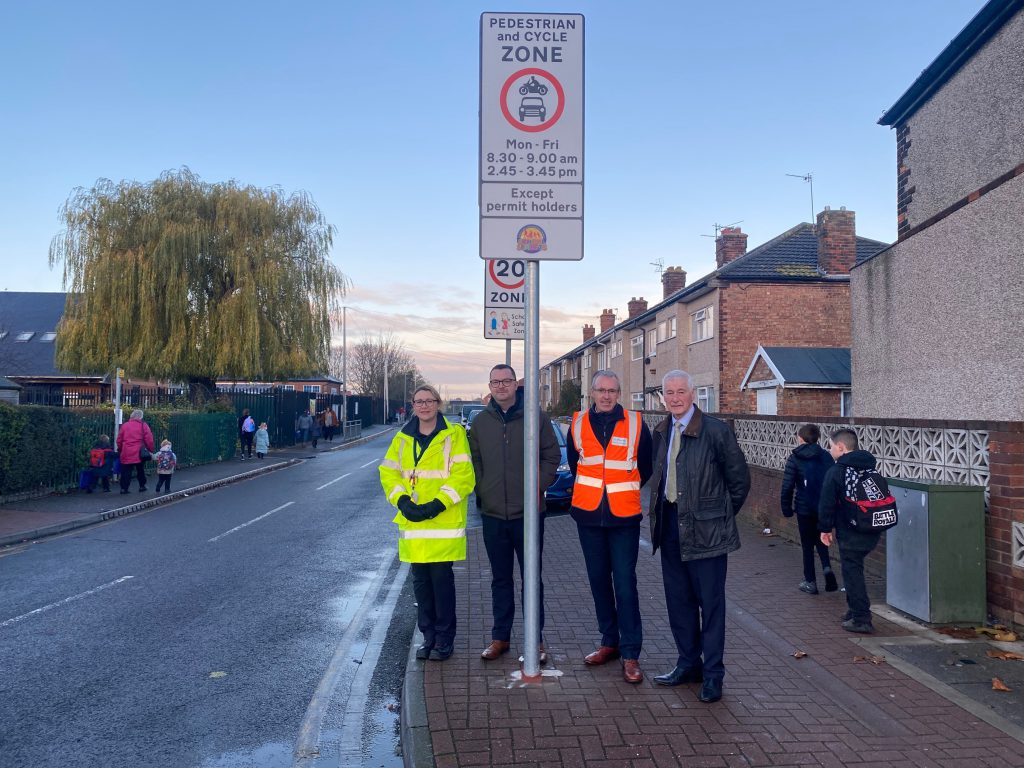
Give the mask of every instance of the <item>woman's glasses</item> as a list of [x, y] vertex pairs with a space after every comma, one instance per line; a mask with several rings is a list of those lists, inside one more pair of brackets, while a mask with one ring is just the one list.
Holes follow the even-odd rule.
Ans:
[[413, 401], [414, 406], [424, 407], [439, 402], [435, 399], [418, 399]]

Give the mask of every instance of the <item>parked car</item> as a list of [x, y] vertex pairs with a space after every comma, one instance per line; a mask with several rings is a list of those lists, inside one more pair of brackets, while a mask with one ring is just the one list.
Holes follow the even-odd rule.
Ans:
[[551, 425], [556, 435], [560, 448], [561, 456], [555, 479], [545, 492], [545, 500], [549, 511], [554, 508], [559, 509], [567, 509], [571, 501], [573, 486], [573, 479], [567, 459], [566, 438], [559, 424], [552, 420]]
[[473, 414], [482, 410], [487, 406], [478, 403], [476, 404], [468, 404], [462, 406], [461, 417], [461, 423], [468, 431], [472, 414]]

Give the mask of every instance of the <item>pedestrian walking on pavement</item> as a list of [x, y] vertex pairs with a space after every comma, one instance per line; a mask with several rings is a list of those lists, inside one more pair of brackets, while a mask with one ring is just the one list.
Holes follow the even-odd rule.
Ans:
[[312, 447], [315, 450], [323, 433], [324, 414], [321, 411], [314, 419], [310, 431], [310, 435]]
[[158, 480], [155, 492], [160, 493], [162, 488], [165, 492], [170, 492], [171, 479], [176, 468], [177, 464], [177, 458], [172, 449], [172, 443], [167, 439], [161, 440], [161, 446], [155, 457], [157, 468], [157, 474]]
[[338, 424], [338, 418], [334, 410], [333, 406], [329, 406], [324, 412], [323, 417], [324, 415], [324, 438], [329, 442], [333, 442], [333, 438]]
[[860, 633], [874, 633], [871, 616], [870, 601], [864, 577], [864, 559], [877, 546], [882, 533], [860, 531], [848, 524], [849, 518], [860, 514], [859, 507], [847, 499], [846, 488], [847, 469], [862, 471], [876, 469], [876, 459], [870, 452], [859, 449], [859, 441], [854, 430], [843, 428], [832, 433], [830, 453], [836, 463], [827, 473], [823, 481], [819, 506], [819, 519], [820, 541], [829, 547], [835, 540], [838, 544], [848, 611], [841, 621], [844, 630]]
[[244, 408], [239, 419], [240, 457], [242, 460], [252, 458], [254, 437], [256, 426], [248, 408]]
[[398, 526], [398, 548], [400, 561], [410, 563], [417, 606], [417, 621], [425, 642], [416, 651], [417, 658], [443, 661], [452, 656], [456, 631], [456, 602], [453, 561], [466, 559], [467, 498], [474, 488], [474, 474], [466, 433], [461, 426], [449, 424], [439, 413], [441, 398], [436, 388], [423, 384], [413, 392], [415, 415], [394, 437], [379, 468], [382, 486], [389, 502], [399, 510], [392, 521]]
[[721, 699], [723, 686], [726, 606], [725, 589], [728, 553], [740, 548], [739, 533], [735, 519], [751, 488], [748, 465], [729, 425], [704, 413], [694, 405], [694, 385], [690, 374], [675, 369], [664, 376], [661, 388], [670, 415], [654, 428], [654, 466], [649, 514], [654, 552], [661, 546], [661, 563], [669, 622], [677, 649], [676, 668], [653, 679], [660, 685], [672, 686], [703, 681], [699, 699], [708, 703]]
[[110, 479], [113, 472], [115, 453], [111, 445], [110, 438], [106, 435], [100, 435], [90, 450], [89, 463], [89, 469], [91, 473], [91, 478], [86, 493], [92, 493], [100, 482], [104, 492], [110, 492]]
[[583, 659], [587, 665], [600, 665], [621, 657], [624, 680], [633, 684], [644, 680], [639, 658], [642, 648], [642, 627], [636, 573], [642, 515], [641, 488], [651, 476], [652, 437], [639, 412], [624, 410], [618, 402], [622, 390], [617, 374], [610, 370], [599, 370], [593, 376], [591, 386], [592, 407], [587, 411], [574, 413], [567, 448], [568, 463], [575, 478], [570, 513], [576, 522], [601, 635], [600, 647]]
[[313, 420], [308, 409], [296, 418], [296, 422], [297, 438], [303, 447], [310, 438], [310, 433], [313, 424]]
[[[481, 653], [483, 660], [494, 660], [509, 650], [515, 611], [514, 567], [517, 559], [522, 583], [524, 564], [524, 436], [523, 391], [517, 384], [516, 373], [510, 365], [498, 364], [491, 369], [489, 379], [490, 403], [475, 417], [469, 439], [476, 484], [476, 502], [481, 513], [483, 537], [492, 575], [491, 583], [493, 623], [490, 642]], [[549, 419], [541, 414], [539, 440], [539, 493], [540, 554], [543, 554], [543, 534], [544, 490], [554, 481], [561, 456], [560, 448]], [[544, 612], [543, 605], [543, 582], [538, 574], [539, 590], [540, 664], [548, 661], [543, 641]]]
[[824, 476], [834, 463], [831, 455], [819, 445], [820, 429], [816, 424], [807, 423], [799, 428], [796, 438], [799, 444], [787, 459], [781, 490], [781, 510], [784, 517], [792, 517], [796, 514], [803, 558], [803, 581], [797, 586], [801, 591], [813, 595], [818, 594], [815, 570], [815, 553], [820, 560], [827, 593], [838, 589], [836, 577], [831, 567], [828, 547], [821, 543], [818, 527], [818, 508]]
[[255, 434], [255, 448], [258, 459], [263, 459], [269, 451], [270, 444], [269, 437], [268, 426], [266, 422], [262, 422], [257, 430]]
[[155, 448], [153, 436], [149, 426], [144, 420], [144, 412], [140, 409], [134, 409], [131, 414], [129, 421], [123, 424], [118, 431], [116, 442], [121, 466], [120, 477], [121, 494], [128, 494], [133, 472], [137, 474], [139, 492], [146, 492], [146, 483], [145, 462], [151, 458]]

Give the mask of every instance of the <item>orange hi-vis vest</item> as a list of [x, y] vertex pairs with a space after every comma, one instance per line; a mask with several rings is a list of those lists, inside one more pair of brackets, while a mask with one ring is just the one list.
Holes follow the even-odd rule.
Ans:
[[642, 416], [638, 411], [624, 410], [624, 419], [617, 422], [607, 447], [603, 447], [593, 430], [587, 412], [577, 412], [573, 415], [571, 433], [579, 457], [571, 504], [578, 509], [592, 511], [599, 507], [602, 498], [606, 493], [611, 513], [617, 517], [631, 517], [641, 514], [641, 482], [636, 460], [642, 428]]

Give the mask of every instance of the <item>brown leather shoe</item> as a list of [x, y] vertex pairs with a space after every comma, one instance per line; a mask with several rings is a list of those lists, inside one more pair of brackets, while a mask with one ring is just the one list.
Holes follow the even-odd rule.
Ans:
[[509, 650], [510, 644], [508, 641], [492, 640], [488, 646], [482, 651], [480, 655], [483, 660], [494, 660]]
[[637, 659], [623, 659], [623, 677], [626, 682], [634, 684], [642, 683], [644, 675]]
[[602, 665], [612, 660], [619, 658], [619, 652], [618, 648], [611, 647], [602, 645], [595, 651], [585, 656], [584, 661], [587, 665], [595, 666]]

